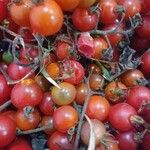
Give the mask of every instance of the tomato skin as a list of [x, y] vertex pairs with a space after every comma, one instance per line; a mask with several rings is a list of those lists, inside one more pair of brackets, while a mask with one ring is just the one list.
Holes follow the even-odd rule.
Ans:
[[16, 84], [13, 88], [11, 92], [11, 101], [14, 106], [21, 109], [22, 108], [26, 107], [27, 106], [34, 106], [38, 105], [41, 101], [43, 96], [43, 92], [39, 86], [34, 80], [30, 79], [25, 79], [27, 80], [24, 80], [20, 83]]
[[32, 110], [29, 114], [25, 115], [26, 111], [25, 113], [24, 109], [19, 109], [16, 113], [15, 117], [15, 121], [17, 126], [19, 129], [24, 131], [34, 129], [38, 126], [39, 123], [41, 118], [39, 113], [36, 109]]
[[10, 13], [10, 15], [13, 21], [17, 24], [21, 26], [30, 26], [29, 17], [29, 15], [33, 6], [33, 4], [31, 0], [22, 0], [22, 2], [17, 3], [13, 3], [11, 4], [9, 9]]
[[80, 8], [88, 8], [93, 5], [96, 1], [97, 0], [80, 0], [80, 2], [78, 6]]
[[142, 146], [144, 150], [149, 150], [150, 144], [150, 133], [148, 132], [147, 132], [144, 137], [143, 141]]
[[9, 144], [15, 139], [16, 135], [16, 125], [13, 120], [12, 121], [9, 117], [5, 116], [0, 116], [0, 148], [2, 148], [8, 145]]
[[138, 13], [140, 13], [141, 9], [142, 9], [142, 5], [140, 4], [142, 4], [140, 0], [117, 0], [118, 4], [123, 5], [124, 9], [125, 9], [126, 19], [129, 19], [127, 18], [132, 17]]
[[135, 87], [131, 89], [130, 89], [127, 99], [127, 103], [134, 107], [137, 111], [139, 110], [143, 103], [144, 104], [146, 102], [150, 102], [150, 91], [147, 87], [141, 86], [137, 86]]
[[83, 31], [88, 31], [94, 29], [96, 27], [97, 15], [96, 13], [93, 13], [88, 10], [89, 9], [83, 8], [77, 8], [73, 13], [72, 18], [73, 24], [78, 30]]
[[110, 108], [110, 104], [109, 103], [104, 97], [100, 96], [92, 95], [94, 96], [91, 96], [86, 110], [86, 114], [87, 114], [89, 118], [101, 120], [99, 121], [103, 121], [107, 119], [109, 112]]
[[12, 87], [11, 86], [7, 84], [7, 82], [5, 78], [1, 73], [0, 76], [0, 105], [7, 101], [8, 100], [9, 100]]
[[142, 38], [150, 38], [150, 28], [149, 30], [150, 23], [150, 16], [143, 16], [142, 18], [143, 20], [142, 25], [139, 26], [136, 31], [137, 35]]
[[52, 150], [57, 150], [68, 149], [72, 149], [73, 147], [71, 146], [73, 146], [70, 142], [68, 138], [68, 135], [66, 133], [62, 133], [57, 131], [53, 133], [48, 140], [48, 147]]
[[[63, 13], [61, 9], [57, 3], [53, 0], [44, 0], [44, 2], [32, 8], [31, 12], [30, 13], [30, 17], [29, 15], [31, 27], [33, 31], [43, 35], [44, 36], [49, 36], [54, 34], [58, 32], [61, 28], [63, 24]], [[45, 11], [46, 10], [48, 11]]]
[[2, 0], [0, 2], [0, 11], [1, 9], [0, 18], [0, 24], [7, 16], [7, 8], [5, 4], [5, 2], [6, 1]]
[[45, 92], [42, 99], [41, 103], [39, 105], [40, 111], [45, 115], [52, 115], [54, 111], [54, 101], [53, 103], [52, 98], [50, 92]]
[[138, 80], [145, 78], [144, 77], [143, 73], [139, 70], [135, 69], [132, 69], [127, 71], [121, 75], [121, 82], [127, 86], [128, 87], [132, 87], [138, 85]]
[[62, 0], [55, 0], [60, 6], [63, 11], [73, 11], [78, 5], [80, 1], [81, 0], [66, 0], [64, 4], [64, 1]]
[[57, 109], [56, 110], [54, 113], [53, 117], [54, 121], [54, 126], [58, 131], [63, 133], [68, 132], [66, 131], [70, 129], [70, 128], [75, 126], [78, 120], [78, 115], [77, 111], [71, 106], [67, 105], [66, 106], [62, 106]]
[[113, 127], [119, 130], [120, 131], [128, 131], [132, 129], [133, 127], [130, 121], [131, 120], [129, 120], [132, 115], [136, 115], [137, 113], [135, 109], [130, 105], [126, 103], [119, 103], [111, 107], [109, 114], [109, 120]]
[[140, 12], [145, 13], [146, 13], [150, 12], [150, 1], [148, 0], [142, 0], [142, 11]]
[[104, 0], [102, 0], [99, 2], [100, 12], [100, 22], [104, 23], [102, 24], [106, 24], [106, 25], [115, 23], [115, 22], [118, 17], [118, 16], [117, 12], [115, 12], [117, 7], [117, 3], [116, 0], [106, 0], [108, 1]]
[[1, 115], [3, 115], [8, 117], [14, 121], [15, 123], [15, 117], [16, 111], [12, 110], [6, 110], [8, 111], [4, 111]]
[[130, 146], [130, 150], [137, 150], [138, 146], [138, 142], [137, 144], [136, 141], [134, 139], [134, 134], [136, 134], [132, 131], [127, 131], [125, 132], [120, 132], [118, 136], [117, 134], [117, 139], [119, 142], [119, 148], [122, 150], [128, 150]]
[[63, 64], [64, 70], [63, 68], [64, 77], [66, 73], [67, 75], [71, 76], [63, 80], [66, 82], [76, 85], [80, 83], [83, 79], [85, 75], [85, 72], [83, 67], [78, 61], [70, 60], [69, 61], [65, 61]]

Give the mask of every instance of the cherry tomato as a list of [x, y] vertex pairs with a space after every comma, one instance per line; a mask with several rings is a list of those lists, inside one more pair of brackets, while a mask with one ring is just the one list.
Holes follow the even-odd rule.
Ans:
[[97, 120], [103, 121], [107, 119], [109, 112], [110, 108], [110, 104], [109, 103], [104, 97], [100, 96], [92, 95], [94, 96], [91, 96], [86, 110], [86, 114], [90, 117], [89, 118], [95, 119], [99, 119]]
[[132, 87], [136, 85], [139, 85], [137, 84], [141, 81], [140, 80], [144, 78], [144, 77], [143, 73], [139, 70], [135, 69], [132, 69], [127, 71], [121, 75], [121, 82], [128, 87]]
[[15, 85], [11, 92], [11, 101], [14, 106], [18, 108], [24, 108], [26, 106], [34, 106], [38, 105], [41, 101], [43, 96], [43, 92], [39, 86], [34, 80], [30, 79], [26, 79]]
[[53, 117], [49, 116], [43, 116], [42, 119], [41, 123], [43, 127], [47, 127], [46, 126], [50, 128], [48, 129], [47, 130], [46, 128], [45, 133], [50, 135], [51, 134], [55, 131], [53, 124]]
[[100, 22], [107, 25], [110, 24], [116, 23], [115, 22], [118, 17], [118, 13], [116, 11], [117, 7], [117, 3], [116, 0], [106, 0], [108, 1], [104, 0], [102, 0], [99, 2], [100, 12]]
[[88, 93], [88, 88], [87, 84], [83, 83], [81, 83], [76, 86], [76, 91], [77, 91], [75, 100], [77, 104], [83, 105], [86, 97]]
[[97, 0], [80, 0], [80, 2], [78, 6], [79, 7], [83, 8], [87, 8], [93, 5], [96, 1]]
[[140, 12], [145, 13], [146, 13], [150, 12], [150, 1], [148, 0], [142, 0], [142, 11]]
[[148, 132], [147, 132], [144, 137], [142, 144], [143, 149], [145, 150], [149, 150], [150, 144], [150, 133]]
[[1, 9], [0, 18], [0, 24], [7, 16], [7, 8], [5, 4], [5, 0], [1, 0], [0, 3], [0, 11]]
[[147, 87], [141, 86], [137, 86], [135, 87], [131, 89], [130, 89], [127, 99], [127, 103], [131, 105], [138, 111], [143, 104], [147, 102], [149, 102], [150, 104], [150, 91]]
[[101, 59], [103, 55], [103, 52], [106, 51], [104, 50], [108, 48], [107, 42], [102, 38], [100, 37], [98, 38], [94, 38], [94, 51], [93, 58], [97, 59]]
[[66, 0], [64, 4], [64, 1], [62, 0], [55, 0], [60, 6], [63, 11], [73, 11], [78, 5], [80, 1], [81, 0]]
[[62, 133], [57, 131], [53, 133], [48, 140], [48, 147], [52, 150], [59, 150], [66, 149], [70, 150], [73, 149], [73, 144], [69, 141], [68, 136], [66, 133]]
[[127, 89], [125, 85], [120, 82], [113, 81], [109, 83], [106, 87], [104, 91], [105, 95], [106, 98], [111, 102], [116, 102], [124, 100], [126, 94], [125, 90]]
[[97, 14], [93, 12], [90, 12], [88, 9], [84, 8], [77, 8], [73, 13], [72, 18], [73, 24], [78, 30], [83, 31], [88, 31], [94, 29], [96, 26], [97, 18]]
[[[49, 36], [54, 34], [60, 30], [63, 24], [63, 13], [61, 9], [57, 3], [53, 0], [44, 0], [43, 2], [32, 8], [31, 12], [30, 13], [30, 21], [31, 27], [34, 33], [35, 32], [36, 32], [45, 36]], [[48, 11], [45, 11], [46, 10]]]
[[16, 111], [12, 110], [6, 110], [8, 111], [4, 111], [1, 115], [7, 116], [8, 117], [14, 121], [15, 121], [15, 117]]
[[78, 114], [76, 110], [71, 106], [65, 105], [67, 106], [62, 106], [57, 109], [56, 110], [54, 113], [53, 117], [54, 121], [54, 126], [56, 129], [57, 130], [61, 132], [67, 132], [70, 128], [75, 126], [78, 121]]
[[10, 8], [9, 6], [10, 15], [13, 21], [17, 24], [21, 26], [30, 26], [29, 15], [33, 6], [33, 4], [31, 0], [22, 0], [21, 2], [11, 3]]
[[43, 96], [43, 98], [40, 104], [39, 105], [40, 110], [43, 114], [48, 115], [52, 115], [54, 111], [54, 101], [53, 103], [52, 98], [50, 92], [45, 92]]
[[9, 144], [15, 139], [16, 135], [16, 127], [15, 122], [11, 119], [9, 117], [5, 116], [1, 115], [3, 116], [0, 116], [0, 148], [2, 148], [8, 145]]
[[119, 103], [111, 107], [109, 114], [109, 120], [113, 127], [119, 130], [120, 131], [128, 131], [132, 129], [133, 127], [130, 121], [130, 117], [137, 114], [136, 110], [130, 105], [126, 103]]
[[123, 6], [125, 10], [126, 18], [132, 17], [138, 13], [140, 13], [142, 6], [142, 4], [140, 0], [117, 0], [118, 4], [122, 5]]
[[[91, 120], [93, 127], [94, 132], [96, 137], [96, 145], [99, 145], [100, 143], [100, 141], [104, 136], [106, 132], [106, 129], [103, 123], [100, 121], [96, 119], [91, 119]], [[89, 144], [90, 134], [90, 127], [88, 122], [87, 121], [83, 123], [81, 130], [81, 140], [82, 140], [84, 144], [88, 145]]]
[[136, 141], [134, 139], [134, 134], [136, 134], [132, 131], [128, 131], [124, 132], [120, 132], [118, 136], [117, 134], [117, 139], [119, 143], [119, 146], [120, 150], [128, 150], [130, 147], [130, 150], [137, 150], [138, 146], [138, 142], [137, 144]]
[[1, 73], [0, 76], [0, 105], [7, 101], [8, 100], [9, 100], [12, 87], [11, 86], [7, 84], [7, 82], [5, 78]]
[[149, 30], [150, 22], [150, 16], [143, 16], [142, 18], [143, 20], [142, 25], [137, 28], [136, 32], [139, 37], [144, 38], [150, 38], [150, 28]]
[[96, 64], [92, 63], [89, 65], [89, 69], [92, 73], [99, 74], [101, 73], [100, 66], [99, 68]]
[[24, 131], [34, 129], [38, 126], [39, 123], [41, 118], [39, 112], [35, 109], [32, 108], [31, 110], [26, 110], [29, 108], [23, 108], [25, 109], [20, 109], [16, 112], [15, 119], [16, 124], [19, 129]]

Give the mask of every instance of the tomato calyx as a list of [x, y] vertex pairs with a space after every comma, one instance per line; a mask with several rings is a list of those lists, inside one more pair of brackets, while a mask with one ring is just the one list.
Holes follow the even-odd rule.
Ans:
[[143, 110], [148, 109], [150, 110], [150, 101], [148, 100], [147, 100], [143, 102], [140, 107], [138, 111], [139, 114], [142, 113]]
[[19, 3], [17, 4], [21, 3], [21, 0], [12, 0], [13, 3]]
[[26, 118], [30, 118], [31, 114], [34, 112], [34, 108], [30, 106], [25, 106], [27, 107], [23, 108], [24, 115]]
[[33, 0], [31, 1], [35, 4], [38, 4], [43, 2], [43, 0]]
[[123, 6], [121, 5], [117, 5], [116, 9], [115, 10], [116, 13], [121, 14], [125, 13], [125, 10]]

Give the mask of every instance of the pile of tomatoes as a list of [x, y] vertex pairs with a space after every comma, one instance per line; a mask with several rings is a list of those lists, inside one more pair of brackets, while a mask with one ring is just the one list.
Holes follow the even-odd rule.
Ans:
[[[150, 150], [150, 91], [149, 87], [150, 71], [150, 0], [0, 0], [0, 68], [0, 150], [42, 150], [46, 149], [55, 150], [127, 150]], [[37, 135], [43, 137], [38, 139]]]

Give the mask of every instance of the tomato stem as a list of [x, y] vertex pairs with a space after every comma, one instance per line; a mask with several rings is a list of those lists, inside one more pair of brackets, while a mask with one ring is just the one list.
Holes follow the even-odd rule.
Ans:
[[11, 100], [8, 100], [8, 101], [1, 105], [0, 108], [0, 112], [1, 112], [6, 108], [11, 105]]

